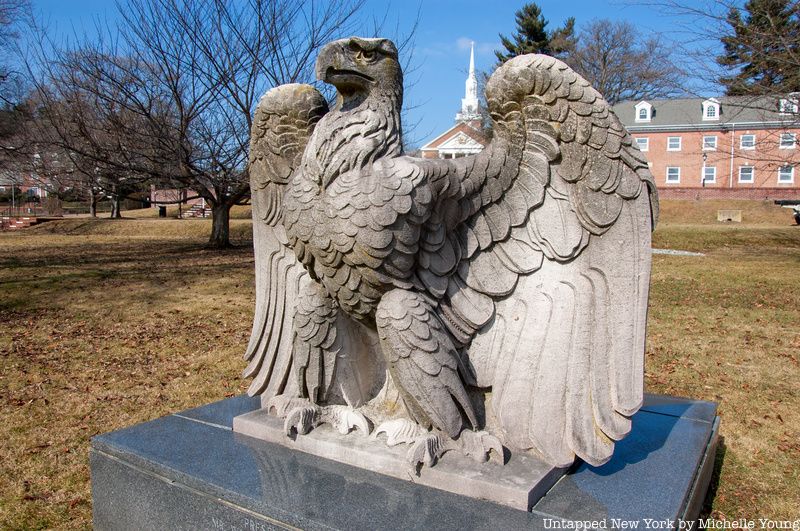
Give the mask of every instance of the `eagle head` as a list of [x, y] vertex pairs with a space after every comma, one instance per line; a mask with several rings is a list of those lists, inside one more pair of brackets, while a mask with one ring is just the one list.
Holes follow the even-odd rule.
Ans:
[[352, 37], [328, 43], [319, 53], [316, 64], [316, 73], [319, 80], [334, 85], [342, 98], [344, 108], [358, 105], [371, 93], [399, 93], [402, 89], [402, 74], [396, 46], [390, 40], [381, 38], [365, 38]]

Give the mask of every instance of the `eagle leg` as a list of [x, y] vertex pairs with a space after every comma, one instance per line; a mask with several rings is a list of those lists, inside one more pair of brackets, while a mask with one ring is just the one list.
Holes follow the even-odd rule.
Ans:
[[459, 373], [461, 364], [460, 356], [448, 331], [438, 317], [431, 300], [412, 290], [394, 289], [383, 296], [376, 310], [376, 323], [382, 351], [390, 373], [395, 382], [412, 419], [425, 428], [433, 427], [445, 433], [454, 439], [461, 433], [464, 415], [474, 429], [478, 424], [474, 409]]
[[296, 370], [299, 394], [314, 403], [324, 402], [334, 372], [339, 346], [338, 330], [336, 325], [339, 309], [335, 302], [320, 284], [309, 281], [298, 294], [294, 317], [294, 331], [293, 354]]

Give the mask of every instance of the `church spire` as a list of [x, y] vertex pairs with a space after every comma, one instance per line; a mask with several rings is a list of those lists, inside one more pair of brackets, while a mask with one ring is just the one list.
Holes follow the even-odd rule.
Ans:
[[468, 73], [469, 79], [474, 79], [475, 77], [474, 62], [474, 42], [472, 42], [471, 45], [470, 55], [469, 74]]
[[478, 112], [477, 82], [474, 65], [474, 42], [471, 44], [469, 70], [468, 76], [465, 85], [465, 96], [462, 100], [461, 112], [456, 115], [456, 122], [462, 122], [480, 120], [480, 116]]

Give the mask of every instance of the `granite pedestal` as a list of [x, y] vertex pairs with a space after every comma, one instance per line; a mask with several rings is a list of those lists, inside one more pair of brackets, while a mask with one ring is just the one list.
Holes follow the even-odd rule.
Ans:
[[710, 481], [717, 446], [718, 420], [714, 403], [648, 395], [642, 409], [634, 416], [632, 433], [617, 445], [613, 459], [601, 468], [577, 463], [527, 512], [478, 499], [470, 498], [356, 468], [232, 432], [232, 418], [260, 407], [258, 399], [236, 397], [95, 437], [90, 450], [94, 519], [96, 529], [180, 529], [257, 530], [279, 528], [325, 529], [511, 529], [526, 528], [549, 529], [568, 526], [564, 521], [592, 521], [609, 529], [621, 528], [625, 521], [651, 519], [676, 527], [678, 520], [696, 519]]

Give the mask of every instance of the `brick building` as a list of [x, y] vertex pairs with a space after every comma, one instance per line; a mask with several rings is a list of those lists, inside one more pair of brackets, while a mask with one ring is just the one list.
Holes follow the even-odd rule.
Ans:
[[783, 98], [762, 98], [728, 97], [704, 99], [681, 99], [625, 102], [614, 105], [614, 111], [630, 132], [648, 159], [659, 190], [661, 198], [800, 199], [800, 150], [797, 145], [800, 138], [800, 124], [798, 120], [798, 94]]
[[[649, 160], [662, 199], [715, 199], [800, 200], [800, 113], [798, 107], [800, 94], [791, 94], [784, 98], [721, 97], [705, 99], [695, 98], [622, 102], [612, 108]], [[423, 158], [455, 158], [480, 152], [489, 142], [481, 127], [474, 67], [474, 55], [471, 50], [469, 71], [461, 111], [456, 116], [455, 125], [419, 149]]]
[[461, 112], [457, 113], [455, 119], [455, 125], [426, 144], [420, 149], [422, 158], [455, 158], [478, 153], [488, 144], [488, 140], [482, 131], [482, 118], [479, 112], [479, 105], [477, 93], [477, 81], [474, 66], [474, 50], [471, 49], [470, 57], [469, 72], [466, 82], [465, 96], [462, 100]]

